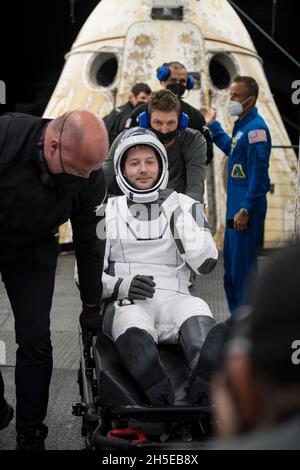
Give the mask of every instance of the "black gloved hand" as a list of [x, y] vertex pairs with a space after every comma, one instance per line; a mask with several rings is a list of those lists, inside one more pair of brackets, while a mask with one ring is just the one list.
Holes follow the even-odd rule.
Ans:
[[136, 275], [132, 280], [128, 292], [128, 298], [131, 300], [144, 300], [147, 298], [152, 298], [155, 292], [154, 288], [156, 284], [153, 280], [153, 276], [140, 275]]
[[79, 320], [80, 324], [83, 334], [89, 333], [97, 334], [97, 332], [100, 328], [101, 326], [100, 307], [98, 306], [92, 307], [88, 307], [83, 305], [83, 309], [80, 315]]

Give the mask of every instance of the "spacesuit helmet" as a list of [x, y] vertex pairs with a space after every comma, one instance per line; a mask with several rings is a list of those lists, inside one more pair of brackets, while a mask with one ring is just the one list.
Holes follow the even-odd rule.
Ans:
[[[156, 201], [159, 195], [159, 190], [165, 189], [167, 185], [169, 176], [168, 167], [168, 158], [165, 148], [156, 136], [151, 130], [137, 127], [130, 129], [124, 133], [116, 149], [114, 156], [114, 167], [117, 183], [122, 192], [131, 200], [138, 203], [144, 203]], [[159, 161], [159, 174], [154, 186], [148, 189], [140, 189], [134, 188], [124, 176], [122, 170], [122, 159], [130, 148], [138, 145], [149, 146], [153, 148]]]

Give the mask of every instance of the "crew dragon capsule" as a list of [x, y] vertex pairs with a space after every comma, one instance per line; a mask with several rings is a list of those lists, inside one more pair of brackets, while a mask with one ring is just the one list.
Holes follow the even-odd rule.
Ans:
[[[215, 106], [218, 112], [218, 118], [229, 134], [232, 130], [233, 120], [227, 113], [228, 89], [236, 74], [253, 76], [261, 86], [257, 107], [269, 126], [274, 146], [270, 162], [271, 191], [268, 195], [268, 209], [264, 233], [264, 247], [275, 247], [291, 235], [294, 222], [295, 192], [297, 161], [293, 150], [276, 147], [291, 145], [288, 136], [273, 98], [264, 73], [262, 62], [245, 27], [236, 12], [226, 0], [102, 0], [90, 15], [66, 57], [66, 62], [60, 78], [45, 112], [46, 117], [54, 118], [69, 110], [81, 107], [88, 109], [103, 117], [114, 107], [126, 102], [132, 85], [138, 82], [147, 82], [154, 91], [160, 87], [155, 70], [165, 62], [174, 61], [182, 62], [195, 79], [195, 85], [186, 98], [187, 102], [198, 108], [202, 106]], [[209, 219], [215, 231], [216, 239], [220, 247], [223, 238], [226, 204], [226, 188], [227, 158], [216, 146], [214, 160], [208, 168], [206, 187], [206, 195]], [[62, 243], [68, 241], [68, 232], [60, 234]]]

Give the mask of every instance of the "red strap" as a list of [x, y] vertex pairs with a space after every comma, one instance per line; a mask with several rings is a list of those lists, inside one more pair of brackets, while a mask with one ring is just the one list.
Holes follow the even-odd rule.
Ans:
[[131, 428], [117, 428], [110, 430], [107, 434], [107, 436], [110, 437], [125, 438], [123, 437], [129, 438], [131, 435], [131, 439], [130, 439], [132, 443], [139, 443], [146, 442], [147, 440], [142, 430], [141, 429]]

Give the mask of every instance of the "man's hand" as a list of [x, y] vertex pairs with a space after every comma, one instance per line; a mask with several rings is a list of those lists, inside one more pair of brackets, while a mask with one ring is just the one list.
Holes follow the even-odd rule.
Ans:
[[216, 115], [217, 113], [215, 108], [211, 108], [204, 107], [200, 108], [200, 111], [203, 115], [205, 119], [207, 125], [212, 124], [216, 119]]
[[100, 328], [101, 326], [100, 313], [100, 308], [97, 306], [92, 306], [94, 307], [83, 305], [83, 308], [79, 318], [79, 320], [82, 331], [83, 334], [90, 333], [97, 334], [97, 332]]
[[132, 280], [128, 292], [128, 298], [131, 300], [144, 300], [147, 298], [152, 298], [155, 292], [154, 288], [156, 284], [155, 283], [152, 276], [136, 275]]
[[242, 230], [246, 230], [248, 225], [249, 219], [249, 215], [244, 215], [240, 212], [239, 212], [235, 214], [234, 219], [234, 223], [233, 225], [234, 229], [241, 231]]
[[118, 292], [117, 297], [119, 301], [126, 298], [132, 300], [144, 300], [147, 298], [152, 298], [155, 290], [154, 288], [156, 284], [153, 280], [153, 276], [139, 275], [127, 275], [123, 279], [119, 278], [121, 282], [120, 283], [118, 288]]

